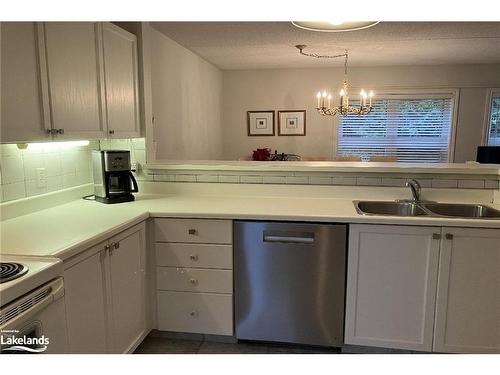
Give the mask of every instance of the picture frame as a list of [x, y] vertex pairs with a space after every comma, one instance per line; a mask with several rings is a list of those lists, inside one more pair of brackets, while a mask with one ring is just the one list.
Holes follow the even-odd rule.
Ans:
[[275, 110], [263, 110], [261, 111], [247, 111], [247, 136], [275, 136]]
[[283, 110], [278, 112], [278, 136], [306, 136], [306, 110]]

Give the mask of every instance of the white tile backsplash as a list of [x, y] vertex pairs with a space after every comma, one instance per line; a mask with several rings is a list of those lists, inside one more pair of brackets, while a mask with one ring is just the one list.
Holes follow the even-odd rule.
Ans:
[[[0, 197], [3, 202], [24, 198], [68, 188], [92, 182], [91, 165], [91, 150], [98, 147], [98, 143], [94, 141], [87, 146], [81, 146], [64, 149], [51, 149], [47, 148], [39, 149], [20, 149], [14, 144], [8, 144], [0, 145], [0, 152], [1, 192]], [[44, 168], [46, 185], [41, 187], [37, 185], [37, 168]]]

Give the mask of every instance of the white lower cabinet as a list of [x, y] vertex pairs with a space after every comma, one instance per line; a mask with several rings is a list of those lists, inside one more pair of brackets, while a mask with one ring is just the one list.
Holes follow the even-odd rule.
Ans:
[[107, 353], [106, 307], [104, 261], [104, 248], [108, 243], [102, 243], [85, 252], [82, 257], [78, 257], [76, 264], [72, 263], [64, 272], [65, 297], [69, 342], [69, 353]]
[[345, 336], [345, 344], [424, 351], [464, 353], [475, 353], [500, 352], [500, 229], [453, 228], [381, 225], [351, 225], [349, 238]]
[[434, 350], [438, 352], [459, 353], [500, 353], [500, 229], [443, 228], [444, 235], [441, 248], [437, 295], [437, 305], [434, 338]]
[[439, 249], [439, 239], [433, 239], [433, 234], [439, 234], [441, 228], [373, 225], [350, 225], [345, 330], [345, 343], [350, 344], [414, 350], [431, 351], [432, 347], [433, 325]]
[[145, 224], [142, 223], [125, 231], [65, 262], [64, 276], [69, 346], [69, 353], [123, 353], [133, 351], [148, 331], [146, 316], [147, 297], [145, 263]]
[[232, 222], [227, 220], [175, 219], [155, 219], [156, 288], [157, 304], [157, 329], [166, 331], [221, 335], [233, 335], [233, 281]]
[[231, 294], [199, 293], [192, 293], [169, 291], [158, 291], [158, 330], [169, 331], [210, 334], [223, 335], [233, 335], [233, 299]]

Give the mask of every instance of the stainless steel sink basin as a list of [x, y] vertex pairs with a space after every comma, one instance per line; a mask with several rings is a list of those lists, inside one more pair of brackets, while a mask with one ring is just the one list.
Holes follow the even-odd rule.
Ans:
[[459, 218], [484, 219], [500, 219], [500, 210], [481, 204], [462, 204], [448, 203], [426, 202], [390, 201], [353, 201], [353, 202], [358, 213], [364, 215], [382, 215], [404, 217], [414, 217], [419, 216], [436, 217]]
[[478, 204], [463, 204], [441, 203], [424, 203], [420, 205], [429, 211], [434, 214], [441, 216], [453, 217], [468, 218], [500, 218], [500, 211], [490, 207], [484, 205]]
[[358, 213], [363, 214], [380, 215], [403, 216], [407, 217], [410, 216], [428, 216], [428, 213], [421, 207], [418, 204], [410, 202], [384, 201], [355, 201], [354, 203]]

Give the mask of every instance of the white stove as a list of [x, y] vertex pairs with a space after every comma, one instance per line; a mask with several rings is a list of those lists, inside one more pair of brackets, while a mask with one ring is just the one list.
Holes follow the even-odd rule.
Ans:
[[61, 260], [53, 258], [26, 256], [0, 255], [0, 259], [2, 275], [0, 282], [0, 307], [1, 307], [55, 278], [62, 275], [63, 269]]
[[0, 353], [9, 353], [25, 352], [32, 353], [64, 353], [67, 349], [67, 335], [64, 299], [63, 265], [60, 259], [28, 256], [14, 256], [0, 255]]

